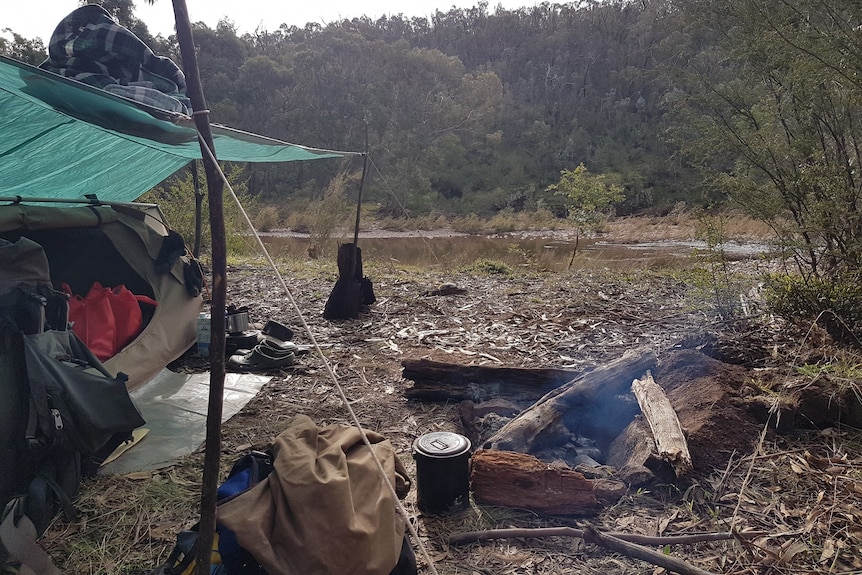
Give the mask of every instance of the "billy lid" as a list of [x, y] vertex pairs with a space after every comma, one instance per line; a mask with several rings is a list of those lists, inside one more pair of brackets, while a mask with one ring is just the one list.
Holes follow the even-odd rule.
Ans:
[[461, 435], [455, 433], [442, 431], [425, 434], [414, 441], [414, 449], [423, 455], [431, 457], [451, 457], [459, 455], [469, 450], [471, 445], [469, 439]]

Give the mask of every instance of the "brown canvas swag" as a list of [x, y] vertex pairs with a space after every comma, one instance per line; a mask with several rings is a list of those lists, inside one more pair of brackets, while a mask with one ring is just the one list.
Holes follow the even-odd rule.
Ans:
[[[398, 561], [405, 529], [403, 518], [396, 511], [394, 498], [380, 477], [370, 451], [355, 427], [335, 424], [318, 429], [309, 417], [299, 414], [273, 443], [274, 471], [254, 488], [218, 506], [218, 521], [236, 533], [239, 543], [255, 557], [270, 575], [348, 574], [361, 575], [388, 575]], [[366, 435], [399, 497], [404, 497], [411, 486], [406, 472], [391, 443], [375, 432], [365, 431]]]

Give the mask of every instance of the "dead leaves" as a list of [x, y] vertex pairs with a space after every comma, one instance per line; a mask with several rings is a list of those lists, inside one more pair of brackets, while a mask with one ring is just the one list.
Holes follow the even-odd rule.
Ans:
[[753, 541], [748, 549], [752, 559], [767, 569], [766, 573], [785, 568], [800, 572], [833, 573], [862, 569], [862, 489], [862, 459], [854, 457], [839, 444], [832, 445], [825, 436], [813, 436], [806, 449], [795, 452], [780, 452], [771, 457], [764, 455], [764, 464], [752, 467], [752, 477], [748, 485], [739, 514], [748, 524], [759, 523], [758, 528], [769, 529], [771, 534]]

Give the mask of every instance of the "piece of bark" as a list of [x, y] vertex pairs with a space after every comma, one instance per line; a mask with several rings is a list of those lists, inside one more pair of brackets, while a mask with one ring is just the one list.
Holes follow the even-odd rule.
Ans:
[[412, 387], [406, 389], [404, 394], [408, 399], [428, 401], [458, 401], [462, 400], [485, 401], [493, 398], [504, 397], [512, 401], [534, 401], [543, 395], [578, 376], [580, 371], [549, 368], [518, 368], [451, 364], [424, 359], [415, 360], [406, 359], [402, 361], [402, 377], [414, 382]]
[[670, 463], [677, 478], [681, 478], [691, 472], [693, 467], [686, 439], [676, 413], [669, 400], [662, 389], [654, 380], [651, 373], [647, 372], [643, 378], [634, 380], [632, 384], [632, 390], [635, 396], [653, 435], [658, 457]]
[[643, 347], [625, 353], [619, 358], [596, 368], [551, 391], [508, 423], [488, 440], [484, 446], [496, 449], [523, 452], [530, 452], [533, 444], [545, 431], [555, 429], [567, 414], [590, 405], [605, 403], [607, 398], [628, 393], [631, 386], [631, 381], [654, 367], [656, 363], [656, 356], [651, 348]]
[[625, 491], [625, 484], [604, 480], [598, 482], [587, 479], [581, 473], [567, 469], [554, 468], [530, 455], [505, 451], [479, 450], [471, 458], [471, 487], [476, 503], [527, 509], [540, 513], [558, 515], [596, 515], [604, 506], [603, 502], [614, 503]]

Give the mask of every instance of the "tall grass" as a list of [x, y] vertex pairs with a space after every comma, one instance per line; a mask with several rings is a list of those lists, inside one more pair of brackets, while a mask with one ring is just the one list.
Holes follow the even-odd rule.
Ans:
[[355, 215], [354, 206], [349, 200], [347, 191], [348, 187], [356, 183], [358, 175], [341, 172], [332, 179], [320, 198], [295, 202], [291, 202], [286, 223], [288, 229], [297, 233], [308, 234], [310, 241], [307, 254], [314, 259], [329, 251], [330, 241], [338, 234], [346, 234], [352, 229]]

